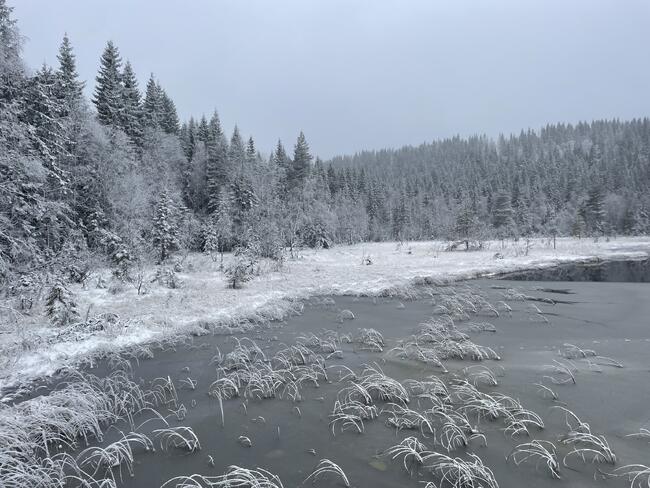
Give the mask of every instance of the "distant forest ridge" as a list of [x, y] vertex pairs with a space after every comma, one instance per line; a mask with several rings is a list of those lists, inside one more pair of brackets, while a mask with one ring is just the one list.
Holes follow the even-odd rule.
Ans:
[[360, 152], [352, 156], [336, 157], [327, 162], [355, 186], [360, 187], [372, 216], [382, 222], [381, 228], [390, 228], [392, 234], [416, 239], [431, 235], [441, 237], [470, 233], [489, 236], [498, 233], [524, 236], [556, 233], [565, 235], [646, 234], [650, 231], [650, 119], [643, 118], [627, 121], [599, 120], [588, 123], [547, 125], [539, 131], [522, 131], [519, 135], [501, 136], [495, 140], [485, 136], [455, 137], [416, 146]]

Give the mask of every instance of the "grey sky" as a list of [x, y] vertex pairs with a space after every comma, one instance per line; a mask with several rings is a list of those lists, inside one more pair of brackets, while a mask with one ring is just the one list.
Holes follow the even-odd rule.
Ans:
[[280, 136], [289, 148], [302, 128], [314, 152], [324, 158], [363, 149], [401, 146], [459, 134], [511, 132], [552, 122], [618, 117], [623, 119], [650, 115], [650, 0], [536, 0], [486, 1], [432, 0], [413, 1], [291, 0], [224, 1], [210, 0], [110, 0], [10, 0], [26, 42], [24, 54], [32, 68], [45, 61], [53, 65], [62, 34], [67, 31], [77, 54], [80, 74], [92, 86], [105, 41], [112, 39], [137, 70], [142, 89], [150, 72], [154, 72], [176, 104], [182, 118], [218, 110], [227, 131], [237, 122], [244, 135], [252, 134], [261, 150], [269, 151]]

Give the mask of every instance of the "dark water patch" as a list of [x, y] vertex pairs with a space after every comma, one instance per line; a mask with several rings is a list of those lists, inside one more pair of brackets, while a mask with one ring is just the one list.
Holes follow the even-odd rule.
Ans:
[[[638, 260], [604, 261], [599, 262], [562, 264], [551, 268], [519, 271], [502, 275], [498, 279], [522, 281], [548, 281], [581, 282], [587, 281], [594, 282], [624, 282], [645, 283], [650, 282], [650, 259]], [[555, 291], [548, 293], [565, 293], [570, 291]]]
[[536, 290], [541, 291], [546, 293], [563, 294], [575, 294], [575, 292], [574, 292], [569, 289], [563, 289], [543, 288], [539, 288]]

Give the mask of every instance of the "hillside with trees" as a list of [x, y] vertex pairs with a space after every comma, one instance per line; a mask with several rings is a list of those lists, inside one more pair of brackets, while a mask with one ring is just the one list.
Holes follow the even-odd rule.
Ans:
[[16, 286], [18, 276], [29, 286], [28, 275], [46, 270], [82, 276], [90, 261], [100, 259], [126, 280], [140, 263], [163, 262], [179, 250], [220, 254], [240, 248], [239, 254], [280, 259], [285, 251], [293, 255], [301, 247], [329, 247], [337, 243], [444, 238], [468, 242], [489, 237], [505, 238], [538, 235], [598, 235], [650, 233], [650, 119], [622, 122], [618, 120], [551, 126], [494, 141], [486, 137], [454, 138], [402, 149], [365, 152], [324, 162], [313, 155], [302, 131], [294, 144], [285, 148], [282, 141], [264, 157], [251, 136], [244, 136], [236, 126], [232, 134], [225, 134], [218, 113], [206, 101], [206, 115], [180, 122], [172, 97], [153, 73], [144, 88], [139, 87], [136, 68], [111, 40], [101, 54], [90, 101], [83, 96], [87, 81], [79, 79], [72, 40], [63, 37], [56, 67], [44, 65], [32, 72], [21, 59], [21, 35], [5, 0], [0, 0], [0, 278]]

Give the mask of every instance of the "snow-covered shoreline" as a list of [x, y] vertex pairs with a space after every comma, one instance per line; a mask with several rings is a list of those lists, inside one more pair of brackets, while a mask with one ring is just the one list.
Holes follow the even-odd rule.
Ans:
[[[109, 313], [117, 314], [120, 322], [101, 331], [90, 333], [74, 330], [67, 333], [48, 325], [22, 324], [0, 337], [3, 360], [0, 372], [0, 397], [9, 389], [52, 374], [62, 367], [77, 364], [85, 358], [200, 330], [225, 331], [230, 327], [282, 318], [291, 312], [297, 300], [320, 295], [377, 295], [405, 292], [420, 284], [455, 281], [490, 274], [554, 266], [564, 263], [594, 260], [629, 259], [647, 258], [650, 252], [650, 237], [636, 237], [597, 241], [565, 238], [558, 239], [555, 251], [549, 239], [535, 239], [526, 255], [524, 241], [506, 243], [504, 248], [499, 242], [488, 242], [483, 250], [472, 252], [445, 252], [446, 242], [435, 241], [406, 243], [367, 243], [324, 250], [306, 250], [297, 260], [288, 260], [282, 271], [267, 271], [238, 291], [226, 288], [219, 266], [204, 255], [190, 255], [184, 262], [184, 271], [178, 275], [184, 282], [183, 287], [171, 290], [160, 286], [152, 287], [145, 295], [138, 295], [135, 287], [126, 286], [121, 293], [112, 294], [90, 282], [85, 289], [75, 288], [81, 316]], [[372, 265], [361, 264], [365, 257], [370, 257]], [[503, 255], [502, 259], [494, 258], [497, 252]]]

